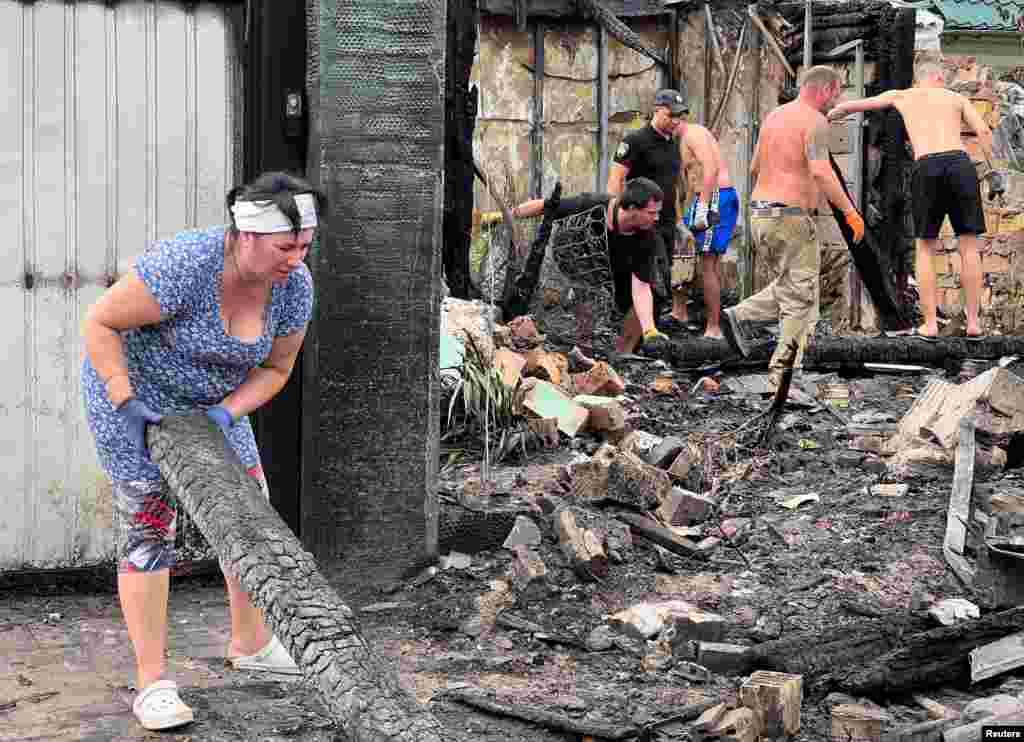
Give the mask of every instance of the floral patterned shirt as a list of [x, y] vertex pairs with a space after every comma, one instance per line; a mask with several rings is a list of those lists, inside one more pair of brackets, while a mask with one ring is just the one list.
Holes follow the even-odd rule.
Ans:
[[[130, 381], [137, 397], [159, 414], [188, 414], [214, 407], [241, 385], [250, 371], [268, 358], [274, 339], [304, 329], [312, 315], [313, 287], [311, 274], [304, 264], [290, 274], [287, 280], [273, 285], [264, 316], [264, 331], [260, 338], [250, 343], [226, 334], [221, 315], [221, 286], [224, 269], [225, 227], [183, 232], [148, 249], [138, 259], [134, 269], [160, 305], [161, 322], [121, 333]], [[93, 434], [100, 463], [112, 479], [125, 481], [158, 480], [162, 475], [147, 455], [133, 450], [125, 428], [106, 394], [105, 385], [87, 357], [82, 367], [82, 388], [89, 426]], [[244, 415], [233, 427], [227, 439], [247, 469], [261, 464], [250, 420]]]

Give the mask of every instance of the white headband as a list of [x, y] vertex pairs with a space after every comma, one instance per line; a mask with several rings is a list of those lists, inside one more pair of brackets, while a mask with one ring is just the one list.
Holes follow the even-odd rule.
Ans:
[[[294, 231], [294, 225], [273, 201], [236, 201], [231, 208], [237, 230], [258, 233], [276, 233]], [[312, 194], [304, 193], [294, 195], [294, 200], [299, 213], [301, 229], [316, 227], [318, 223], [315, 200]]]

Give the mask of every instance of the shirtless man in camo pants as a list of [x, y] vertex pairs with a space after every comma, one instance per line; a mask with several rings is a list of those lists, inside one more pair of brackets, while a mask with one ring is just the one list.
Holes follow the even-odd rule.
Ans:
[[798, 345], [792, 368], [800, 368], [805, 345], [818, 319], [820, 248], [814, 217], [822, 194], [842, 212], [858, 243], [863, 237], [865, 223], [834, 174], [829, 157], [829, 125], [825, 115], [840, 97], [841, 83], [838, 73], [828, 66], [814, 66], [804, 74], [798, 99], [774, 109], [764, 120], [751, 170], [756, 183], [751, 195], [751, 225], [756, 261], [766, 261], [774, 278], [765, 288], [722, 314], [722, 330], [730, 345], [743, 356], [748, 355], [753, 337], [750, 322], [781, 322], [779, 343], [769, 363], [769, 380], [778, 385], [792, 345]]

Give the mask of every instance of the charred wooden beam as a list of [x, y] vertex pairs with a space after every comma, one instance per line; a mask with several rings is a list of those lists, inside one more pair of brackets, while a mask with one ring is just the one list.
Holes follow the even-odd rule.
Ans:
[[607, 30], [609, 34], [625, 46], [643, 55], [664, 66], [668, 63], [664, 55], [647, 47], [639, 36], [622, 21], [606, 5], [608, 0], [578, 0], [578, 4], [587, 17], [591, 18]]
[[447, 0], [447, 13], [445, 97], [445, 188], [442, 259], [446, 281], [452, 296], [463, 299], [471, 299], [470, 262], [470, 250], [472, 225], [474, 164], [472, 150], [472, 141], [478, 106], [477, 88], [468, 86], [476, 46], [478, 25], [476, 0]]
[[501, 703], [491, 691], [464, 688], [446, 690], [441, 698], [450, 699], [493, 714], [523, 720], [546, 728], [579, 736], [613, 740], [623, 740], [635, 738], [641, 730], [636, 725], [629, 721], [618, 724], [608, 719], [583, 717], [572, 717], [540, 707], [520, 702]]
[[299, 667], [307, 681], [319, 691], [333, 719], [339, 723], [346, 737], [356, 742], [391, 740], [395, 742], [440, 742], [454, 737], [399, 684], [397, 674], [361, 634], [355, 616], [325, 579], [312, 555], [305, 549], [262, 494], [254, 478], [248, 475], [218, 428], [203, 414], [187, 416], [166, 416], [159, 425], [149, 425], [147, 439], [153, 460], [226, 569], [237, 575], [245, 591]]
[[545, 203], [545, 212], [541, 222], [537, 229], [527, 257], [525, 265], [521, 272], [506, 270], [506, 283], [502, 301], [503, 317], [506, 322], [527, 312], [538, 282], [553, 223], [553, 217], [559, 206], [562, 189], [561, 182], [558, 182]]
[[[955, 337], [927, 339], [906, 336], [865, 338], [843, 337], [825, 337], [811, 340], [804, 355], [804, 367], [820, 365], [850, 366], [873, 363], [917, 364], [941, 367], [948, 361], [968, 358], [987, 359], [998, 359], [1005, 356], [1024, 354], [1024, 336], [996, 336], [974, 339]], [[724, 340], [699, 338], [672, 341], [664, 359], [679, 367], [694, 367], [710, 362], [720, 362], [724, 365], [747, 363], [766, 363], [774, 349], [774, 341], [767, 339], [753, 345], [749, 358], [741, 359]]]
[[845, 668], [836, 677], [836, 687], [852, 694], [878, 697], [883, 695], [898, 694], [970, 680], [970, 652], [981, 646], [1024, 629], [1024, 607], [1018, 607], [977, 619], [912, 635], [902, 640], [900, 646], [870, 662], [863, 662], [856, 665], [836, 665]]
[[[581, 10], [579, 0], [480, 0], [480, 9], [488, 14], [515, 17], [519, 4], [526, 5], [529, 16], [553, 18], [579, 18]], [[666, 12], [665, 0], [602, 0], [602, 4], [614, 15], [623, 17], [630, 16], [637, 17], [658, 15]]]
[[[837, 206], [831, 205], [832, 211], [861, 280], [877, 311], [882, 329], [908, 329], [911, 323], [907, 313], [897, 297], [897, 288], [890, 272], [880, 259], [881, 249], [875, 230], [867, 226], [863, 238], [858, 244], [853, 239], [853, 231]], [[846, 185], [845, 178], [834, 157], [830, 154], [831, 166], [842, 188], [852, 203], [857, 204], [862, 201], [850, 193]]]

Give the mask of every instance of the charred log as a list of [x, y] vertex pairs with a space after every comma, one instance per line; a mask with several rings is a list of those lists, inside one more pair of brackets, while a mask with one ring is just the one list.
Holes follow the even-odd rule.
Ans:
[[[873, 227], [866, 227], [863, 239], [858, 243], [853, 242], [853, 231], [837, 206], [831, 205], [832, 211], [862, 281], [878, 313], [882, 329], [889, 330], [908, 329], [911, 322], [897, 296], [897, 290], [888, 261], [881, 257], [883, 253]], [[859, 200], [852, 197], [846, 185], [844, 176], [834, 157], [830, 154], [832, 169], [848, 198], [856, 204]]]
[[[1024, 354], [1024, 336], [994, 336], [977, 339], [960, 337], [925, 339], [915, 337], [887, 337], [865, 338], [841, 337], [821, 337], [811, 340], [804, 355], [804, 366], [853, 366], [865, 363], [887, 363], [920, 364], [940, 367], [950, 360], [961, 360], [967, 358], [996, 359], [1009, 355]], [[724, 365], [739, 364], [743, 361], [724, 340], [701, 338], [672, 340], [665, 359], [678, 367], [695, 367], [708, 362], [720, 362]], [[774, 341], [762, 340], [754, 345], [745, 361], [766, 363], [774, 349]]]
[[219, 428], [203, 415], [165, 417], [161, 424], [148, 427], [150, 453], [178, 498], [225, 566], [238, 575], [244, 589], [313, 687], [318, 689], [333, 718], [354, 742], [440, 742], [453, 736], [399, 686], [397, 676], [361, 635], [355, 617], [322, 575], [315, 561], [277, 514], [227, 445]]
[[[866, 38], [875, 36], [877, 32], [877, 24], [871, 23], [864, 25], [857, 25], [823, 29], [814, 28], [811, 33], [812, 49], [818, 48], [826, 51], [849, 41], [856, 39]], [[802, 52], [805, 35], [802, 31], [785, 39], [787, 51], [798, 49]]]
[[[842, 668], [856, 667], [873, 661], [902, 646], [902, 635], [909, 628], [905, 624], [885, 619], [863, 621], [813, 634], [802, 633], [753, 646], [750, 653], [752, 667], [768, 670], [803, 675], [805, 690], [816, 693], [827, 692], [835, 685], [834, 672], [843, 672]], [[923, 624], [915, 623], [910, 629], [923, 628]]]
[[948, 627], [942, 627], [909, 636], [900, 646], [866, 664], [850, 665], [837, 663], [836, 667], [848, 668], [836, 673], [836, 687], [852, 694], [874, 696], [900, 694], [920, 689], [958, 683], [970, 679], [969, 655], [972, 650], [1011, 634], [1024, 630], [1024, 607], [1019, 607]]
[[536, 289], [551, 233], [554, 216], [560, 203], [562, 187], [559, 181], [554, 188], [552, 193], [545, 202], [545, 213], [537, 229], [523, 270], [517, 274], [510, 268], [506, 273], [506, 280], [502, 304], [504, 321], [507, 322], [516, 317], [525, 314], [529, 309], [529, 305]]
[[603, 6], [599, 0], [578, 0], [578, 5], [582, 11], [606, 29], [609, 34], [623, 45], [640, 53], [661, 65], [667, 64], [664, 55], [647, 47], [639, 36], [612, 12]]
[[445, 195], [443, 221], [444, 238], [442, 252], [444, 273], [452, 296], [463, 299], [471, 299], [472, 285], [470, 279], [470, 254], [472, 223], [474, 172], [472, 144], [478, 105], [478, 92], [475, 86], [470, 89], [469, 80], [477, 37], [477, 13], [476, 0], [447, 0], [447, 36], [445, 90]]

